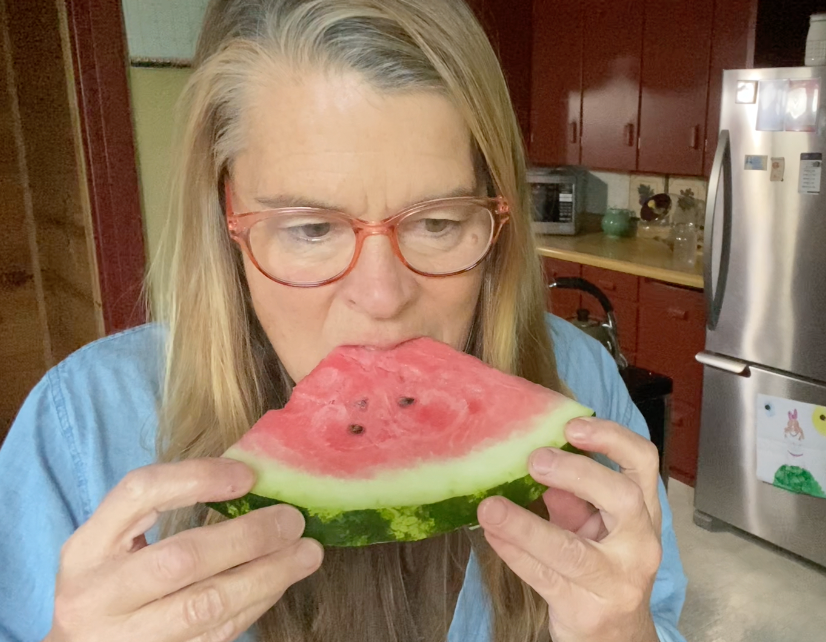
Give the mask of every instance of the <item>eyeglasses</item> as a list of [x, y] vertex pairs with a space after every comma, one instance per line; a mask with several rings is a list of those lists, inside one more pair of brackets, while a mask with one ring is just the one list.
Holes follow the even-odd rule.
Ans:
[[226, 184], [227, 223], [230, 235], [259, 270], [270, 279], [281, 284], [296, 287], [314, 287], [332, 283], [346, 276], [355, 266], [366, 238], [375, 235], [387, 235], [395, 254], [407, 268], [418, 274], [431, 277], [445, 277], [464, 273], [476, 267], [487, 257], [509, 217], [509, 207], [504, 197], [450, 197], [416, 204], [381, 222], [367, 222], [337, 211], [310, 207], [292, 207], [236, 214], [232, 209], [231, 185]]

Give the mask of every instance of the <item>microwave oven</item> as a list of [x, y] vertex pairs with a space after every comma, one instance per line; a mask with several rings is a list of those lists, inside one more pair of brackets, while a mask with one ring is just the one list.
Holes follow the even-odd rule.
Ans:
[[581, 230], [585, 201], [585, 179], [583, 173], [576, 169], [530, 168], [528, 172], [528, 181], [531, 187], [532, 203], [532, 225], [534, 232], [542, 234], [575, 235]]

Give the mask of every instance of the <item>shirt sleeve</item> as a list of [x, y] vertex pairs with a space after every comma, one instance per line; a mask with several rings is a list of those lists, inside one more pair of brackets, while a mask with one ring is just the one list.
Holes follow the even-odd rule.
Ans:
[[0, 451], [0, 505], [4, 514], [0, 525], [0, 638], [4, 642], [33, 642], [42, 640], [50, 631], [53, 609], [55, 580], [62, 546], [89, 513], [80, 458], [73, 440], [60, 387], [52, 370], [31, 392], [20, 411]]

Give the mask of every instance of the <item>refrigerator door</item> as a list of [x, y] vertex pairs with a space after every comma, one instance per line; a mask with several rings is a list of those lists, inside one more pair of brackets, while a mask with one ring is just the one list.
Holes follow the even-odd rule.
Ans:
[[697, 359], [714, 365], [704, 365], [704, 386], [699, 465], [695, 493], [695, 508], [700, 511], [826, 567], [826, 498], [792, 493], [760, 480], [757, 475], [758, 394], [789, 399], [808, 404], [826, 406], [826, 385], [819, 385], [733, 360], [724, 360], [717, 356], [703, 353]]
[[[707, 351], [826, 382], [826, 195], [826, 175], [818, 194], [820, 154], [826, 154], [826, 99], [820, 107], [820, 91], [826, 92], [826, 67], [726, 71], [724, 77], [720, 143], [709, 186], [706, 221], [706, 291], [708, 307]], [[768, 99], [782, 91], [785, 86], [790, 97], [785, 103]], [[784, 128], [810, 128], [815, 131], [761, 131], [756, 128]], [[802, 107], [814, 112], [807, 126], [805, 114], [796, 120]], [[748, 88], [757, 89], [755, 102], [742, 102], [750, 100]]]

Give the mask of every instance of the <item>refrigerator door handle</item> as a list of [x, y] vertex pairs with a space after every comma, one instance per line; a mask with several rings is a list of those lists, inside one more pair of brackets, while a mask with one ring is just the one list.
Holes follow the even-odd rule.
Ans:
[[694, 357], [701, 364], [727, 372], [746, 377], [750, 377], [749, 364], [711, 353], [707, 352], [701, 352]]
[[[705, 217], [704, 266], [704, 291], [706, 303], [707, 327], [710, 331], [715, 329], [720, 315], [729, 266], [732, 220], [732, 180], [730, 130], [721, 130], [710, 177]], [[713, 283], [712, 259], [714, 244], [714, 227], [721, 180], [723, 193], [722, 232], [721, 247], [717, 283]]]

